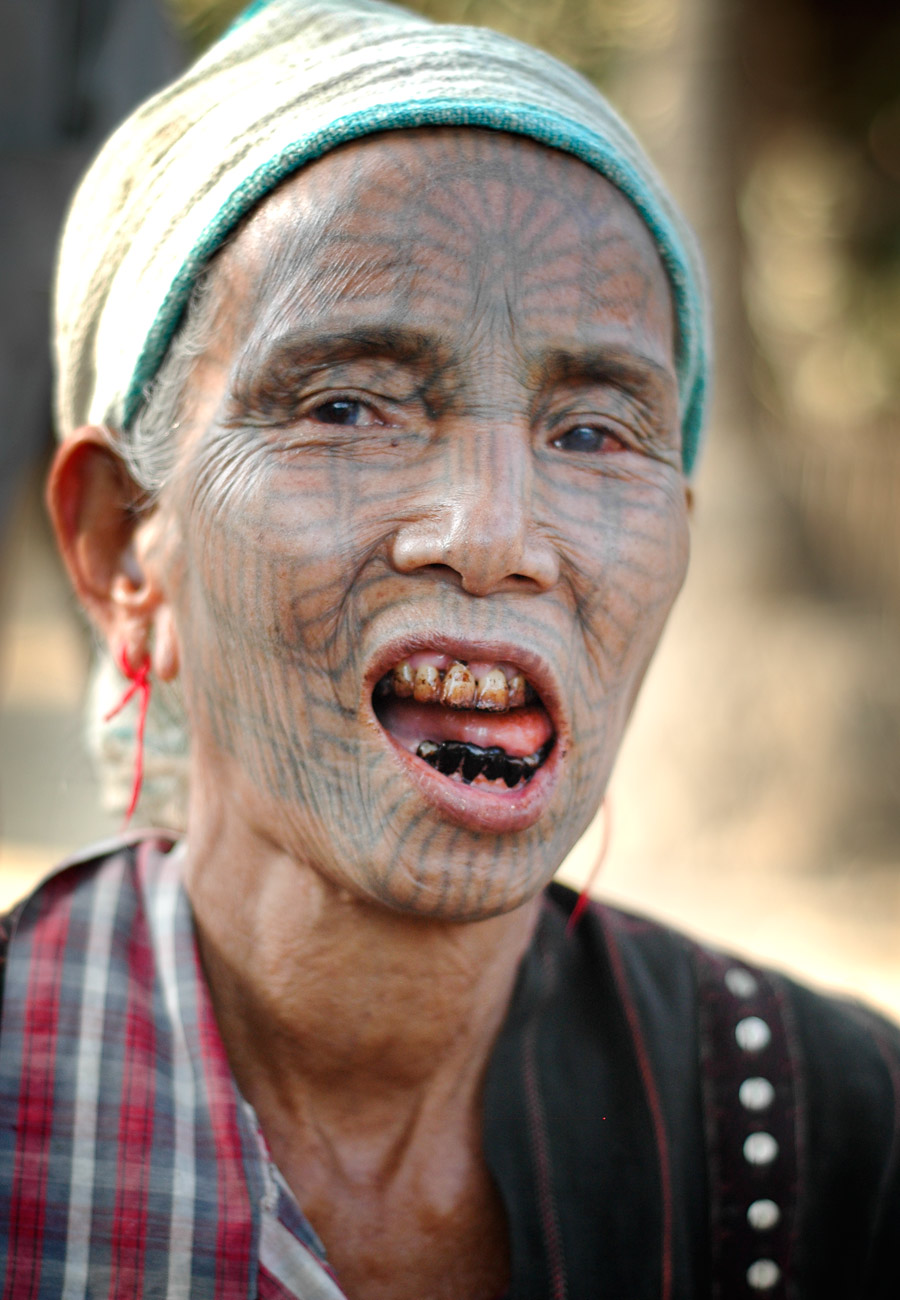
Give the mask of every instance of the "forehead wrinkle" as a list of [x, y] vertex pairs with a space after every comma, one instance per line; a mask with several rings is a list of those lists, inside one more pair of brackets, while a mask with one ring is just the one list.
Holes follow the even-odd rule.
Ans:
[[267, 299], [266, 308], [261, 317], [262, 328], [270, 331], [297, 319], [308, 321], [320, 320], [340, 315], [350, 318], [380, 302], [389, 305], [405, 301], [409, 292], [410, 268], [399, 255], [386, 254], [371, 260], [354, 257], [351, 248], [337, 244], [330, 254], [325, 250], [321, 259], [306, 267], [303, 275], [295, 274]]
[[[393, 249], [382, 239], [383, 255], [373, 260], [370, 241], [361, 240], [352, 234], [352, 206], [343, 194], [347, 186], [322, 187], [315, 165], [287, 180], [262, 202], [220, 255], [224, 271], [232, 282], [231, 308], [235, 299], [246, 330], [278, 329], [280, 321], [296, 310], [327, 309], [347, 295], [348, 286], [358, 296], [371, 296], [377, 277], [401, 274], [405, 268], [399, 241]], [[353, 256], [354, 244], [361, 247], [360, 256]]]
[[404, 295], [404, 283], [410, 276], [409, 262], [400, 246], [392, 247], [381, 239], [360, 240], [342, 231], [331, 230], [317, 241], [292, 239], [271, 262], [260, 269], [255, 296], [258, 304], [257, 319], [267, 330], [278, 328], [281, 322], [298, 316], [323, 315], [340, 305], [346, 308], [356, 302], [369, 302], [380, 297], [393, 298]]
[[390, 254], [374, 264], [350, 256], [346, 247], [336, 257], [328, 255], [329, 249], [339, 248], [342, 240], [335, 238], [325, 248], [302, 251], [300, 265], [285, 256], [261, 270], [253, 297], [257, 307], [237, 348], [232, 369], [236, 381], [293, 357], [301, 365], [305, 354], [323, 361], [330, 355], [385, 355], [408, 361], [421, 354], [426, 341], [413, 329], [399, 333], [392, 326], [397, 313], [378, 308], [381, 302], [388, 308], [406, 295], [398, 292], [398, 282], [409, 278], [409, 267]]

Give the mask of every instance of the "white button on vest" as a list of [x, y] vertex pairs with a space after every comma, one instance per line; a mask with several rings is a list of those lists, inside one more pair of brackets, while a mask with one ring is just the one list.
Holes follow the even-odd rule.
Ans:
[[761, 1166], [771, 1164], [776, 1158], [779, 1152], [779, 1146], [777, 1140], [770, 1134], [766, 1132], [757, 1132], [749, 1135], [743, 1144], [743, 1153], [748, 1163], [755, 1166]]
[[749, 1224], [754, 1230], [762, 1232], [775, 1227], [781, 1218], [781, 1209], [772, 1199], [758, 1199], [750, 1204], [747, 1210], [747, 1219]]
[[781, 1270], [775, 1261], [768, 1259], [760, 1259], [751, 1264], [747, 1272], [747, 1280], [750, 1287], [757, 1291], [763, 1292], [768, 1291], [776, 1286], [781, 1276]]
[[768, 1079], [757, 1076], [745, 1079], [741, 1084], [739, 1090], [739, 1099], [745, 1109], [756, 1112], [767, 1109], [772, 1103], [775, 1095], [774, 1088]]
[[771, 1042], [771, 1031], [767, 1023], [759, 1017], [751, 1016], [740, 1020], [735, 1028], [735, 1036], [738, 1044], [745, 1052], [754, 1053], [762, 1050]]
[[733, 995], [740, 998], [750, 998], [758, 991], [758, 981], [750, 972], [743, 968], [733, 967], [727, 971], [724, 978], [726, 986]]

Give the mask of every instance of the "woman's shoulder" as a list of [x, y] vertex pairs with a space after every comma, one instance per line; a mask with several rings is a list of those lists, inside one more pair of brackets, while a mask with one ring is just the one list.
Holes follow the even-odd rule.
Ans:
[[68, 907], [74, 894], [95, 889], [110, 872], [123, 869], [130, 876], [139, 862], [145, 871], [152, 871], [154, 863], [162, 861], [179, 842], [176, 833], [162, 830], [141, 830], [100, 841], [65, 859], [53, 867], [4, 913], [0, 914], [0, 1006], [2, 1002], [5, 971], [10, 944], [21, 926], [48, 920], [59, 907]]
[[[817, 988], [768, 964], [706, 942], [654, 918], [593, 899], [572, 928], [578, 896], [566, 886], [554, 881], [547, 891], [547, 907], [558, 915], [558, 932], [594, 956], [594, 963], [581, 963], [582, 976], [593, 966], [598, 979], [611, 960], [628, 982], [631, 993], [649, 1003], [656, 999], [660, 1010], [671, 1011], [675, 991], [686, 1009], [717, 998], [729, 1005], [739, 1021], [752, 1015], [762, 997], [775, 1003], [773, 1010], [786, 1019], [789, 1032], [810, 1060], [849, 1053], [858, 1063], [861, 1050], [869, 1061], [880, 1059], [892, 1069], [900, 1054], [900, 1025], [851, 995]], [[745, 1040], [760, 1030], [746, 1027], [740, 1033]], [[861, 1072], [857, 1066], [850, 1073], [849, 1082]]]
[[[714, 1271], [718, 1277], [741, 1264], [732, 1281], [737, 1295], [755, 1261], [775, 1262], [784, 1271], [804, 1278], [809, 1295], [883, 1297], [900, 1295], [900, 1262], [895, 1246], [900, 1237], [900, 1029], [890, 1019], [852, 998], [818, 990], [752, 959], [723, 951], [651, 919], [597, 903], [590, 906], [566, 937], [565, 918], [573, 913], [574, 894], [554, 885], [547, 903], [557, 914], [560, 943], [577, 943], [581, 956], [563, 967], [609, 986], [612, 975], [622, 1004], [627, 1007], [637, 1052], [651, 1062], [662, 1113], [671, 1112], [672, 1062], [682, 1061], [682, 1085], [691, 1078], [703, 1117], [711, 1209], [731, 1226], [712, 1236]], [[685, 1065], [685, 1041], [695, 1067]]]

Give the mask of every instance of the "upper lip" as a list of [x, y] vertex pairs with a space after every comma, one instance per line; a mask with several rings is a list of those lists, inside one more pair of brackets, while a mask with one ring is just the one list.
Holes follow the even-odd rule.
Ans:
[[377, 683], [397, 664], [417, 651], [430, 651], [447, 655], [463, 662], [475, 661], [508, 663], [517, 666], [537, 692], [550, 718], [558, 742], [568, 737], [568, 722], [559, 685], [550, 665], [543, 656], [519, 644], [495, 640], [480, 640], [464, 641], [439, 633], [431, 635], [419, 631], [395, 637], [380, 648], [367, 668], [363, 681], [364, 705], [371, 712], [372, 694]]

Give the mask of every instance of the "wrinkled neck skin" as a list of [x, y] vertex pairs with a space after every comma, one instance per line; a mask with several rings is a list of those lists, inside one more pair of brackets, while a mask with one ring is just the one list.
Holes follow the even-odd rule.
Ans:
[[[531, 937], [539, 903], [535, 900], [501, 916], [462, 925], [402, 915], [349, 892], [247, 830], [225, 807], [215, 834], [198, 846], [192, 839], [188, 887], [197, 922], [201, 952], [238, 1082], [247, 1097], [267, 1119], [276, 1113], [332, 1135], [336, 1152], [343, 1141], [355, 1164], [378, 1160], [392, 1162], [417, 1125], [434, 1122], [433, 1107], [443, 1111], [443, 1124], [467, 1125], [478, 1107], [484, 1068], [510, 998], [520, 960]], [[229, 863], [227, 889], [213, 873], [196, 866], [204, 860]]]
[[[597, 810], [636, 694], [685, 571], [688, 549], [670, 290], [648, 231], [622, 195], [580, 162], [526, 141], [484, 131], [427, 130], [377, 136], [326, 156], [280, 188], [252, 217], [218, 260], [216, 336], [196, 367], [177, 469], [159, 504], [152, 564], [170, 602], [193, 745], [186, 881], [217, 1014], [240, 1087], [257, 1108], [276, 1157], [323, 1219], [358, 1186], [383, 1205], [411, 1168], [408, 1204], [465, 1202], [472, 1212], [457, 1236], [469, 1240], [474, 1222], [499, 1222], [480, 1152], [480, 1085], [547, 882]], [[511, 664], [524, 672], [554, 733], [550, 756], [525, 789], [492, 791], [436, 773], [383, 726], [373, 700], [385, 674], [412, 652], [438, 650], [455, 660]], [[422, 1193], [443, 1149], [452, 1186]]]

